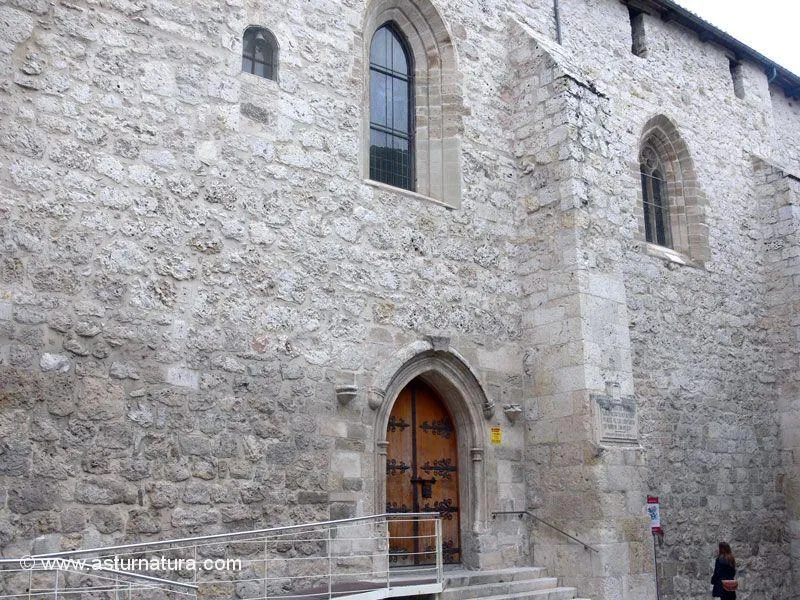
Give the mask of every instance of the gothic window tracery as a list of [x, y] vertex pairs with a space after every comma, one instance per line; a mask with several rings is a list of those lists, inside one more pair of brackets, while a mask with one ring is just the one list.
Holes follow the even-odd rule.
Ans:
[[652, 146], [645, 146], [640, 157], [640, 168], [642, 187], [645, 233], [646, 241], [662, 246], [672, 248], [670, 225], [669, 206], [667, 190], [666, 170], [658, 153]]

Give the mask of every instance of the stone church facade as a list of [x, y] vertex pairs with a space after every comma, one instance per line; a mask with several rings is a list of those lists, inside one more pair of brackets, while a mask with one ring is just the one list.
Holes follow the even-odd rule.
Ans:
[[[606, 600], [655, 598], [655, 551], [662, 599], [707, 597], [716, 541], [729, 540], [744, 570], [742, 598], [796, 598], [800, 583], [798, 388], [800, 253], [800, 79], [667, 0], [377, 0], [253, 1], [5, 0], [0, 8], [0, 554], [6, 556], [365, 515], [405, 509], [390, 477], [410, 464], [390, 436], [408, 426], [397, 399], [422, 388], [449, 417], [421, 422], [437, 442], [452, 434], [452, 455], [431, 467], [441, 479], [458, 470], [448, 501], [457, 517], [456, 561], [474, 569], [539, 564], [587, 597]], [[406, 70], [374, 58], [376, 35], [386, 35], [405, 55]], [[659, 496], [665, 537], [655, 546], [644, 510], [647, 495]], [[528, 517], [497, 513], [526, 510], [593, 546], [593, 552]], [[396, 122], [378, 122], [379, 103], [390, 106]]]

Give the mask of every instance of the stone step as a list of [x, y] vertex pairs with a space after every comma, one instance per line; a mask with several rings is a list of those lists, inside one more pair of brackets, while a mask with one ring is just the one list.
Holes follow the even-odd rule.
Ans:
[[442, 594], [442, 600], [470, 600], [478, 598], [485, 598], [503, 596], [516, 596], [530, 592], [557, 588], [557, 579], [549, 577], [536, 577], [534, 578], [478, 584], [472, 584], [456, 587], [447, 587]]
[[546, 569], [541, 567], [519, 567], [505, 569], [474, 571], [463, 570], [447, 571], [444, 572], [445, 588], [451, 588], [471, 586], [495, 583], [500, 583], [536, 579], [545, 577], [547, 573]]
[[481, 600], [525, 600], [529, 599], [538, 600], [575, 600], [577, 592], [576, 589], [571, 587], [552, 587], [550, 588], [523, 592], [515, 594], [504, 594], [486, 597], [482, 597]]
[[577, 589], [570, 587], [559, 587], [556, 577], [547, 577], [547, 569], [539, 567], [520, 567], [516, 568], [477, 571], [453, 570], [444, 572], [444, 589], [439, 600], [577, 600]]

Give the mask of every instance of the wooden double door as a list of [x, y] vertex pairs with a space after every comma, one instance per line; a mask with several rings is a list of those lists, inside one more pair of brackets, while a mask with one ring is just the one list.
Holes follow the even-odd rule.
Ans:
[[[461, 563], [459, 503], [459, 483], [457, 434], [452, 417], [444, 403], [433, 389], [420, 380], [414, 380], [402, 390], [392, 409], [387, 428], [388, 449], [386, 470], [387, 512], [396, 513], [423, 512], [439, 512], [442, 522], [443, 559], [445, 563]], [[435, 563], [435, 545], [433, 523], [420, 523], [413, 520], [403, 521], [398, 517], [399, 521], [390, 523], [390, 548], [392, 564], [397, 566]]]

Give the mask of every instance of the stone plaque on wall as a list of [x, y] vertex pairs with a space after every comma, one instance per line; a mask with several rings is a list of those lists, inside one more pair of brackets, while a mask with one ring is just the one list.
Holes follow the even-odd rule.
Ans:
[[635, 397], [616, 397], [604, 395], [592, 395], [593, 400], [596, 404], [597, 424], [600, 443], [638, 443], [638, 428]]

